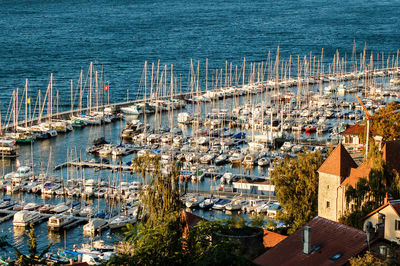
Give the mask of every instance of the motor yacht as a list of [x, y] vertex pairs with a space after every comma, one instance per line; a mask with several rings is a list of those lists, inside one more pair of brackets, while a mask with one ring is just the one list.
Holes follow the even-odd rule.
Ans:
[[75, 221], [74, 217], [71, 215], [70, 215], [57, 214], [49, 218], [48, 225], [48, 229], [51, 231], [59, 231], [61, 230], [66, 226], [70, 224]]
[[29, 224], [34, 224], [38, 222], [41, 218], [40, 214], [39, 213], [34, 211], [29, 211], [23, 210], [14, 214], [13, 221], [13, 226], [16, 227], [25, 227], [31, 225]]

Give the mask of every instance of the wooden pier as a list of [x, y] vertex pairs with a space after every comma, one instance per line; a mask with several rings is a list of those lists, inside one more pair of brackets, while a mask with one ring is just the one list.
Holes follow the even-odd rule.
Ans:
[[[79, 161], [71, 161], [69, 162], [65, 162], [61, 164], [57, 165], [52, 169], [56, 170], [60, 170], [63, 168], [69, 167], [86, 168], [98, 168], [102, 170], [123, 171], [131, 172], [134, 171], [134, 167], [132, 166], [116, 164], [111, 164], [99, 163]], [[268, 180], [270, 179], [266, 176], [259, 175], [239, 174], [234, 174], [232, 175], [240, 178], [263, 179]], [[224, 174], [223, 172], [219, 173], [209, 172], [206, 171], [202, 173], [204, 173], [206, 177], [220, 177]]]
[[114, 164], [108, 164], [91, 162], [87, 162], [81, 161], [82, 162], [76, 161], [69, 161], [71, 162], [66, 162], [55, 166], [53, 170], [60, 170], [63, 168], [70, 167], [75, 166], [73, 167], [84, 168], [99, 168], [104, 170], [121, 171], [132, 171], [135, 169], [131, 166]]
[[[84, 217], [72, 216], [74, 217], [74, 221], [68, 225], [64, 226], [63, 230], [68, 230], [74, 228], [78, 225], [86, 223], [90, 220], [90, 218]], [[0, 215], [6, 215], [0, 218], [0, 224], [5, 222], [13, 218], [13, 216], [19, 211], [6, 209], [1, 209], [0, 211]], [[55, 215], [56, 214], [42, 213], [41, 213], [38, 212], [42, 218], [34, 224], [38, 224], [42, 223], [46, 221], [51, 217]]]

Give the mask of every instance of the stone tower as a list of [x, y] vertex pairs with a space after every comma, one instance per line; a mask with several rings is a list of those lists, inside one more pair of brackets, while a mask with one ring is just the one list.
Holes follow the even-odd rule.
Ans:
[[340, 217], [344, 212], [346, 208], [345, 191], [345, 186], [341, 185], [345, 178], [349, 176], [351, 168], [355, 168], [358, 166], [341, 143], [332, 152], [318, 170], [319, 176], [318, 205], [318, 216], [335, 221], [338, 221]]

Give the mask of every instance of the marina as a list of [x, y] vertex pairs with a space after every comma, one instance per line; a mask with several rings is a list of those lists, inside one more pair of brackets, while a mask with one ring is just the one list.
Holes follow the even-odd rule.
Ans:
[[[19, 167], [16, 172], [10, 173], [3, 167], [4, 179], [1, 185], [9, 196], [26, 199], [1, 213], [1, 223], [10, 223], [20, 207], [27, 204], [26, 197], [47, 213], [39, 212], [35, 221], [36, 227], [47, 228], [49, 233], [80, 231], [79, 235], [103, 239], [110, 244], [119, 237], [117, 232], [127, 223], [137, 221], [135, 214], [141, 190], [145, 185], [136, 174], [135, 160], [139, 158], [159, 158], [168, 175], [168, 165], [175, 160], [181, 162], [179, 181], [188, 185], [182, 197], [183, 203], [191, 212], [206, 217], [238, 215], [249, 215], [253, 212], [264, 214], [272, 220], [280, 206], [275, 197], [274, 187], [269, 178], [270, 171], [286, 156], [296, 157], [298, 152], [309, 151], [326, 153], [330, 147], [341, 140], [340, 132], [349, 124], [359, 123], [364, 116], [362, 107], [354, 95], [367, 95], [367, 106], [372, 109], [384, 106], [386, 102], [396, 99], [399, 88], [393, 81], [400, 72], [398, 68], [369, 71], [365, 74], [345, 73], [339, 78], [337, 74], [277, 81], [271, 80], [214, 89], [189, 93], [160, 95], [144, 92], [144, 99], [110, 105], [99, 105], [93, 113], [89, 113], [92, 107], [61, 112], [20, 122], [14, 117], [14, 123], [2, 128], [2, 132], [18, 129], [22, 139], [9, 139], [11, 135], [4, 133], [3, 142], [18, 149], [14, 154], [26, 154], [16, 160], [26, 166]], [[50, 147], [49, 160], [44, 164], [32, 159], [35, 149], [50, 142], [67, 144], [64, 149]], [[377, 80], [385, 87], [380, 95], [367, 93], [355, 84], [366, 84], [357, 80], [367, 80], [367, 76]], [[69, 141], [75, 137], [88, 139], [87, 145], [78, 149]], [[15, 165], [5, 155], [1, 162]], [[48, 214], [52, 207], [58, 206], [59, 211]], [[343, 94], [343, 88], [358, 88]], [[135, 105], [135, 112], [123, 108]], [[84, 111], [91, 115], [73, 116]], [[153, 95], [154, 99], [147, 99], [146, 94]], [[147, 170], [150, 175], [152, 170], [150, 164]], [[160, 101], [164, 98], [175, 100]], [[359, 159], [364, 158], [360, 151]], [[49, 122], [39, 124], [40, 120]], [[45, 138], [42, 132], [48, 132]], [[53, 155], [58, 161], [52, 161]]]
[[[390, 103], [400, 101], [400, 73], [395, 4], [369, 2], [361, 4], [338, 3], [283, 2], [266, 4], [261, 1], [212, 3], [208, 1], [192, 2], [111, 3], [100, 1], [85, 3], [73, 1], [50, 3], [38, 0], [31, 3], [6, 1], [0, 6], [3, 16], [0, 62], [0, 236], [23, 252], [29, 252], [27, 232], [33, 227], [38, 238], [37, 249], [41, 251], [52, 244], [46, 256], [47, 263], [60, 264], [82, 261], [94, 265], [106, 262], [115, 252], [115, 248], [125, 237], [126, 224], [139, 224], [145, 214], [142, 199], [151, 189], [152, 180], [176, 174], [180, 202], [186, 212], [207, 220], [237, 219], [248, 225], [261, 216], [262, 225], [275, 224], [279, 229], [287, 225], [276, 221], [277, 212], [285, 211], [278, 199], [270, 174], [289, 158], [296, 158], [305, 153], [321, 153], [324, 160], [338, 143], [343, 143], [359, 166], [367, 155], [362, 144], [363, 134], [353, 135], [354, 131], [363, 132], [376, 112]], [[0, 265], [6, 258], [15, 259], [14, 249], [7, 247], [0, 251]]]

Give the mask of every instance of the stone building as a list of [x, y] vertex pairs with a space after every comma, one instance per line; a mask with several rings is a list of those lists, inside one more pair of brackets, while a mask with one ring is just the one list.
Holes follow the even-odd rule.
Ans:
[[321, 166], [318, 170], [319, 176], [318, 203], [318, 216], [334, 221], [338, 221], [341, 215], [343, 215], [346, 208], [345, 195], [345, 187], [341, 185], [350, 174], [351, 169], [357, 167], [357, 165], [345, 148], [342, 144], [339, 144]]
[[[370, 172], [372, 167], [372, 161], [365, 161], [360, 165], [358, 166], [342, 144], [339, 144], [332, 152], [318, 170], [319, 176], [318, 205], [318, 216], [326, 218], [337, 222], [347, 211], [351, 211], [352, 207], [352, 204], [347, 202], [345, 195], [346, 190], [349, 186], [356, 187], [356, 185], [361, 178], [368, 178]], [[400, 174], [400, 141], [390, 141], [385, 143], [381, 151], [383, 160], [385, 160], [390, 169]]]

